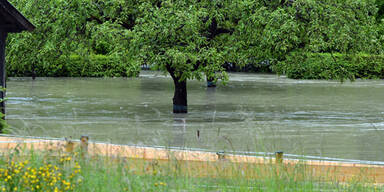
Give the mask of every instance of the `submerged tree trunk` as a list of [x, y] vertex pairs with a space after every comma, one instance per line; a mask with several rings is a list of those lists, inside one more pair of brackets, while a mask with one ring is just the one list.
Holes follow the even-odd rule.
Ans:
[[186, 80], [180, 82], [178, 78], [173, 78], [175, 90], [174, 89], [173, 106], [173, 113], [186, 113], [188, 112], [187, 105], [187, 84]]
[[186, 113], [188, 112], [187, 103], [187, 84], [186, 80], [182, 81], [180, 81], [180, 77], [177, 77], [175, 74], [175, 70], [169, 65], [166, 66], [166, 67], [174, 82], [174, 88], [173, 107], [173, 113]]

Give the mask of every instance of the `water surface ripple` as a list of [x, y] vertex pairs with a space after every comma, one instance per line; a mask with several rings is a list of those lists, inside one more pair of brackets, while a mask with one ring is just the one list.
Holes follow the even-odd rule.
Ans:
[[22, 135], [78, 138], [82, 134], [90, 135], [92, 139], [105, 142], [139, 145], [177, 147], [186, 148], [198, 148], [213, 151], [232, 151], [265, 152], [282, 151], [291, 154], [374, 161], [384, 161], [384, 105], [382, 101], [384, 90], [384, 80], [360, 80], [342, 83], [335, 81], [293, 80], [273, 75], [249, 74], [240, 73], [230, 74], [230, 80], [226, 86], [219, 85], [216, 89], [205, 88], [205, 82], [188, 81], [189, 115], [175, 115], [171, 113], [172, 105], [173, 86], [171, 78], [152, 72], [142, 72], [139, 78], [37, 78], [34, 82], [29, 78], [10, 78], [8, 84], [7, 118], [11, 127], [12, 133]]

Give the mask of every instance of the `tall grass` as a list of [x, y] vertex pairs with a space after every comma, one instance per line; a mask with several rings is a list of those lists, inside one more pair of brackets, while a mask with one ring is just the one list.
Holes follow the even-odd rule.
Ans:
[[274, 164], [260, 165], [240, 163], [233, 163], [225, 160], [217, 162], [193, 162], [173, 160], [164, 161], [95, 156], [91, 157], [84, 157], [77, 152], [69, 154], [45, 151], [45, 152], [29, 150], [17, 150], [3, 153], [0, 159], [0, 191], [93, 191], [97, 192], [132, 191], [230, 191], [383, 191], [383, 187], [367, 183], [361, 180], [344, 183], [340, 183], [335, 179], [330, 178], [324, 179], [307, 174], [305, 166], [297, 166], [289, 168], [282, 164]]

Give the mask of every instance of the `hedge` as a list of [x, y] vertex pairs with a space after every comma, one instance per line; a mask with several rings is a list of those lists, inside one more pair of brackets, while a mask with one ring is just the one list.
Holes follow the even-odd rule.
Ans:
[[287, 56], [284, 61], [279, 62], [273, 67], [275, 72], [287, 75], [287, 77], [295, 79], [336, 79], [341, 80], [348, 79], [353, 80], [357, 78], [370, 79], [384, 79], [384, 55], [353, 54], [325, 53], [306, 53], [294, 52]]
[[[62, 56], [55, 60], [50, 63], [38, 64], [34, 66], [34, 72], [36, 76], [45, 77], [127, 77], [138, 76], [140, 71], [140, 67], [132, 62], [126, 61], [120, 57], [113, 56], [99, 55], [92, 55], [84, 57], [77, 55], [72, 55], [70, 56]], [[7, 67], [8, 76], [30, 76], [34, 73], [30, 70], [20, 69], [14, 66], [13, 67], [11, 62]]]

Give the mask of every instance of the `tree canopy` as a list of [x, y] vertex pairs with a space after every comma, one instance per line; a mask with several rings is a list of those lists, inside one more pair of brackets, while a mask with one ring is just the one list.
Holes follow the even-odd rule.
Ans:
[[[59, 70], [63, 69], [61, 63], [55, 62], [60, 58], [68, 58], [72, 55], [79, 55], [86, 58], [92, 54], [99, 54], [110, 55], [115, 54], [127, 60], [130, 56], [126, 48], [130, 31], [129, 25], [134, 25], [125, 17], [128, 8], [129, 1], [109, 1], [107, 2], [95, 0], [74, 0], [70, 1], [54, 0], [39, 0], [33, 1], [23, 0], [11, 1], [37, 28], [33, 33], [11, 34], [8, 39], [7, 55], [8, 67], [10, 71], [15, 71], [25, 75], [31, 75], [31, 73], [38, 73], [42, 75], [49, 76]], [[124, 6], [126, 13], [118, 8]], [[38, 66], [41, 71], [33, 71]], [[132, 5], [130, 10], [134, 10]]]
[[203, 79], [202, 74], [218, 77], [226, 77], [222, 65], [224, 63], [228, 48], [223, 40], [231, 36], [230, 31], [220, 28], [220, 24], [224, 23], [224, 13], [220, 11], [220, 6], [226, 2], [224, 1], [179, 1], [168, 0], [160, 2], [162, 4], [142, 3], [139, 9], [145, 16], [137, 19], [137, 23], [133, 31], [134, 37], [132, 40], [131, 45], [135, 52], [137, 60], [143, 63], [153, 64], [155, 69], [167, 71], [176, 78], [182, 81], [189, 79]]
[[10, 36], [8, 51], [8, 60], [14, 68], [31, 71], [32, 65], [45, 65], [47, 70], [56, 68], [50, 64], [59, 57], [73, 54], [86, 56], [90, 54], [117, 55], [125, 58], [125, 62], [144, 63], [153, 65], [155, 69], [166, 70], [166, 65], [172, 64], [181, 79], [203, 79], [203, 74], [217, 78], [226, 78], [221, 66], [225, 61], [239, 65], [252, 64], [256, 65], [264, 60], [283, 60], [288, 53], [294, 51], [325, 52], [350, 52], [381, 53], [383, 30], [381, 19], [383, 10], [383, 0], [325, 0], [321, 1], [309, 0], [274, 0], [270, 1], [236, 0], [209, 1], [205, 0], [194, 1], [156, 0], [145, 1], [137, 0], [128, 1], [124, 0], [76, 0], [70, 1], [54, 0], [50, 1], [44, 0], [28, 1], [24, 0], [10, 1], [38, 27], [33, 34], [25, 33]]

